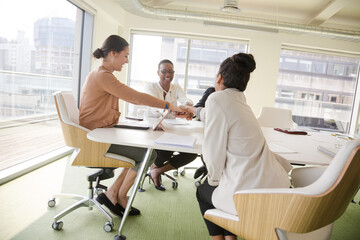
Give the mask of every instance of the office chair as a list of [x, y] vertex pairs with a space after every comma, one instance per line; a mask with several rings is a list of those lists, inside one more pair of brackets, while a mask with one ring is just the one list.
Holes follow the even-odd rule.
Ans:
[[260, 114], [257, 119], [261, 127], [279, 128], [290, 129], [290, 128], [297, 127], [297, 125], [292, 119], [292, 112], [291, 110], [272, 107], [262, 107]]
[[[114, 169], [121, 167], [132, 167], [135, 165], [135, 161], [126, 157], [111, 153], [106, 153], [111, 144], [98, 143], [87, 139], [87, 134], [90, 130], [79, 125], [79, 112], [73, 95], [69, 92], [55, 92], [54, 97], [57, 111], [66, 145], [75, 149], [71, 157], [72, 166], [81, 166], [100, 169], [93, 173], [88, 175], [87, 179], [89, 183], [88, 191], [88, 195], [84, 196], [75, 194], [54, 194], [52, 198], [48, 201], [48, 206], [53, 208], [56, 204], [55, 198], [64, 198], [80, 200], [54, 217], [54, 221], [51, 227], [55, 230], [61, 230], [63, 226], [63, 222], [58, 220], [80, 207], [88, 207], [91, 211], [94, 205], [107, 217], [108, 221], [103, 227], [106, 232], [112, 231], [113, 227], [113, 221], [111, 216], [94, 198], [94, 191], [99, 194], [104, 188], [106, 191], [106, 186], [100, 184], [100, 181], [114, 177]], [[95, 186], [93, 186], [93, 182], [95, 182]]]
[[360, 140], [354, 140], [347, 143], [337, 154], [328, 167], [305, 167], [293, 169], [291, 174], [294, 188], [282, 188], [252, 189], [239, 191], [234, 194], [234, 202], [238, 215], [233, 215], [222, 211], [218, 209], [213, 209], [206, 211], [204, 217], [209, 220], [246, 240], [261, 239], [281, 239], [279, 240], [304, 239], [309, 240], [330, 239], [333, 223], [343, 214], [360, 185], [360, 175], [358, 171], [360, 168]]

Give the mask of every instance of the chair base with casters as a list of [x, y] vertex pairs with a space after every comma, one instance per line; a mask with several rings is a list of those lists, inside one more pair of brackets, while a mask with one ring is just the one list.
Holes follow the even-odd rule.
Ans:
[[[75, 210], [81, 207], [86, 207], [90, 210], [92, 210], [94, 206], [98, 208], [107, 218], [108, 220], [105, 224], [103, 228], [106, 232], [111, 232], [114, 226], [112, 217], [94, 198], [94, 189], [97, 194], [102, 193], [103, 189], [107, 190], [106, 186], [100, 184], [100, 181], [114, 177], [114, 168], [103, 168], [91, 174], [87, 177], [89, 183], [88, 192], [88, 196], [81, 195], [75, 194], [54, 194], [53, 197], [48, 200], [48, 206], [53, 208], [56, 204], [56, 198], [60, 198], [75, 199], [79, 201], [69, 207], [58, 214], [54, 217], [54, 221], [52, 224], [52, 228], [55, 230], [61, 230], [63, 226], [63, 222], [60, 219]], [[93, 186], [93, 182], [95, 182], [95, 187]]]
[[176, 177], [179, 175], [179, 172], [181, 176], [185, 176], [186, 172], [186, 169], [197, 169], [197, 167], [182, 167], [184, 168], [174, 170], [173, 172], [173, 176]]
[[177, 169], [173, 171], [173, 176], [176, 177], [180, 174], [181, 176], [185, 176], [186, 172], [186, 169], [194, 169], [196, 170], [194, 174], [194, 179], [201, 178], [195, 182], [195, 186], [197, 187], [201, 185], [202, 181], [206, 176], [207, 175], [207, 171], [205, 165], [202, 155], [197, 155], [200, 156], [201, 160], [204, 165], [200, 167], [186, 167], [186, 166], [181, 169]]

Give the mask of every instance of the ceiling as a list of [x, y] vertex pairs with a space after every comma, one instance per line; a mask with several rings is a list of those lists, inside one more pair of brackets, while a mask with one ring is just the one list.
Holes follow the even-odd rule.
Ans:
[[[356, 30], [360, 30], [360, 0], [238, 0], [238, 7], [242, 10], [238, 13], [232, 14], [241, 17], [246, 17], [279, 21], [301, 24], [319, 25], [337, 28], [341, 26]], [[156, 8], [183, 10], [189, 10], [197, 12], [203, 12], [220, 14], [222, 13], [221, 9], [224, 5], [224, 0], [140, 0], [144, 5]]]
[[[298, 29], [323, 33], [328, 32], [336, 33], [338, 36], [349, 36], [358, 41], [360, 38], [360, 0], [116, 0], [123, 8], [136, 14], [148, 17], [164, 17], [174, 20], [190, 20], [199, 21], [203, 20], [204, 24], [209, 23], [224, 25], [228, 24], [232, 25], [244, 26], [259, 27], [258, 30], [285, 31], [293, 29]], [[224, 2], [232, 2], [240, 8], [240, 12], [235, 13], [224, 12], [220, 9], [224, 6]]]

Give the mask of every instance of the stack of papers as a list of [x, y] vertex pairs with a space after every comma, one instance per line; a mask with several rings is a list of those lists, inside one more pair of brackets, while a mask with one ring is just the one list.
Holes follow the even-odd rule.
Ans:
[[184, 119], [165, 119], [164, 122], [172, 125], [188, 125], [189, 123], [190, 122]]
[[157, 139], [155, 141], [156, 144], [169, 145], [185, 147], [189, 148], [193, 148], [195, 144], [196, 140], [196, 137], [192, 136], [182, 136], [166, 132], [163, 134]]
[[271, 151], [279, 154], [292, 153], [297, 153], [297, 152], [282, 146], [272, 143], [268, 143], [268, 145]]

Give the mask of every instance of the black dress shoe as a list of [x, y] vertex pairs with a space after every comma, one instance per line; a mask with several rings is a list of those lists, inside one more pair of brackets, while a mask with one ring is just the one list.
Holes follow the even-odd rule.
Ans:
[[120, 217], [124, 216], [123, 215], [123, 213], [120, 208], [119, 208], [110, 201], [104, 193], [101, 193], [95, 200], [101, 204], [105, 205], [112, 213]]
[[[140, 210], [136, 209], [138, 208], [132, 207], [131, 206], [131, 210], [130, 210], [128, 215], [131, 216], [138, 215], [140, 214]], [[125, 208], [124, 208], [119, 204], [117, 203], [116, 205], [120, 210], [123, 214], [125, 212]]]
[[157, 186], [156, 185], [154, 180], [151, 176], [151, 175], [150, 171], [148, 174], [147, 172], [147, 177], [148, 175], [149, 179], [151, 179], [154, 184], [154, 185], [157, 190], [164, 191], [167, 189], [161, 184]]

